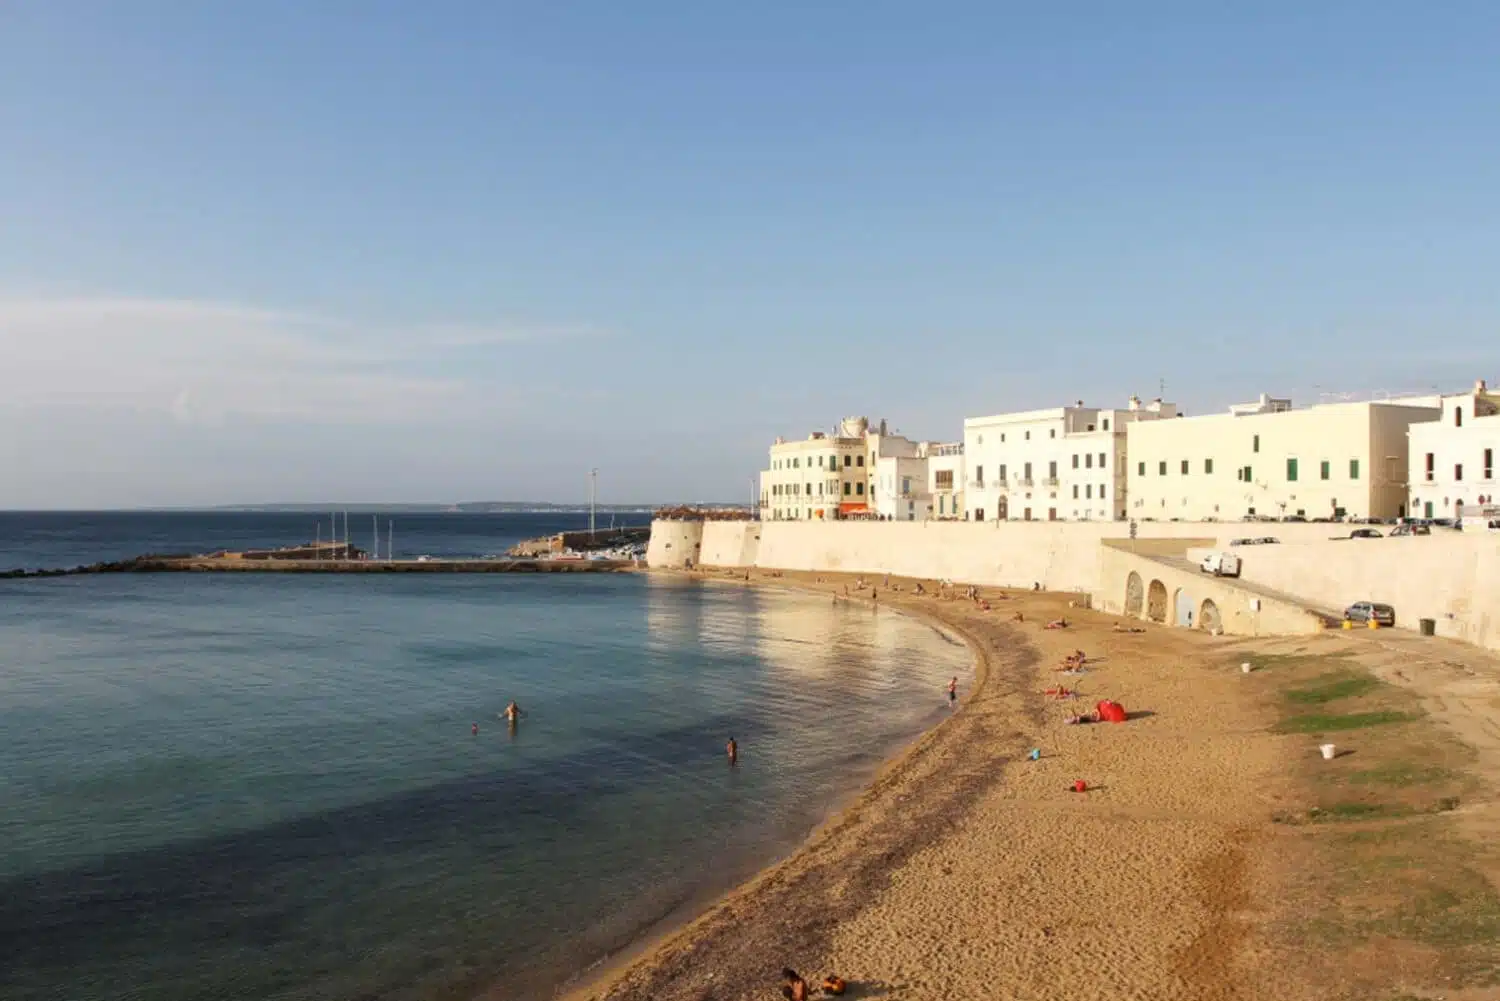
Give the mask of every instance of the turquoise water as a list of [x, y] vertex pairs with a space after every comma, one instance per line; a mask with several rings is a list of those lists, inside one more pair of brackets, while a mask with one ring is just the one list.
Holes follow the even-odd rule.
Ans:
[[[635, 576], [368, 576], [147, 575], [0, 582], [0, 997], [21, 999], [378, 998], [545, 997], [561, 980], [784, 852], [901, 744], [943, 716], [946, 678], [971, 669], [965, 647], [911, 618], [794, 594]], [[512, 697], [527, 714], [513, 733], [496, 716]], [[741, 743], [740, 767], [728, 768], [722, 746], [731, 733]]]

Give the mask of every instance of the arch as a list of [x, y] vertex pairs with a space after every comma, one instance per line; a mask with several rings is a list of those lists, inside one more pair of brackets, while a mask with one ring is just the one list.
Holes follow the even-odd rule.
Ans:
[[1144, 583], [1139, 573], [1131, 571], [1127, 579], [1124, 611], [1126, 615], [1139, 618], [1142, 614], [1144, 602]]
[[1180, 627], [1192, 628], [1197, 607], [1196, 603], [1191, 595], [1185, 592], [1181, 587], [1174, 591], [1171, 608], [1173, 624]]
[[1212, 599], [1204, 599], [1200, 607], [1198, 619], [1198, 628], [1217, 634], [1222, 632], [1222, 620], [1216, 604]]
[[1150, 583], [1147, 593], [1147, 615], [1150, 620], [1160, 623], [1165, 623], [1167, 619], [1168, 607], [1168, 595], [1166, 587], [1160, 579], [1153, 579]]

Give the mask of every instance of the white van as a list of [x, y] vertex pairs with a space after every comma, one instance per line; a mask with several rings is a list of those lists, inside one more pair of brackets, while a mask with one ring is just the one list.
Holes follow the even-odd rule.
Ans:
[[1242, 562], [1236, 554], [1216, 552], [1205, 556], [1200, 565], [1200, 570], [1205, 573], [1210, 573], [1216, 576], [1239, 577]]

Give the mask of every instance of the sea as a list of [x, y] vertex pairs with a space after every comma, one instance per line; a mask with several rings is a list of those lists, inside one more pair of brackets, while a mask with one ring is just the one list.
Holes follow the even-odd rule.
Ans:
[[[263, 999], [546, 999], [611, 957], [669, 929], [795, 846], [870, 779], [880, 763], [946, 715], [946, 680], [972, 672], [968, 649], [959, 640], [909, 616], [782, 590], [641, 574], [477, 575], [113, 574], [0, 580], [0, 997], [12, 1001]], [[329, 515], [213, 513], [0, 513], [0, 568], [72, 566], [151, 552], [193, 552], [296, 544], [328, 531]], [[518, 539], [587, 526], [587, 515], [450, 514], [399, 514], [351, 517], [351, 536], [394, 538], [396, 555], [481, 556], [502, 552]], [[499, 715], [511, 699], [524, 711], [513, 729]], [[741, 748], [735, 767], [724, 754], [730, 736]]]

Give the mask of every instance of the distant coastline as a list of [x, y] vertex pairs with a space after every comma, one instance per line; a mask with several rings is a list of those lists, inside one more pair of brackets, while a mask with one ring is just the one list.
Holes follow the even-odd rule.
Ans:
[[[326, 514], [334, 511], [353, 514], [587, 514], [591, 510], [587, 503], [473, 501], [453, 503], [388, 503], [368, 502], [280, 503], [197, 506], [159, 506], [114, 508], [0, 509], [15, 514], [67, 513], [175, 514], [194, 513], [261, 513]], [[596, 504], [593, 509], [596, 514], [651, 514], [663, 504]], [[693, 506], [706, 509], [744, 507], [732, 503], [700, 502]]]

